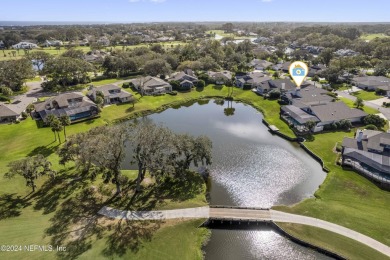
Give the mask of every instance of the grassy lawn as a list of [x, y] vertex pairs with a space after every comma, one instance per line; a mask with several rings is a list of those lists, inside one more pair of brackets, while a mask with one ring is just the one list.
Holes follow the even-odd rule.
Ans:
[[379, 95], [378, 95], [374, 92], [376, 91], [370, 91], [360, 90], [362, 91], [352, 92], [351, 94], [356, 97], [359, 97], [366, 101], [368, 101], [378, 99], [384, 97]]
[[[337, 97], [348, 106], [351, 108], [356, 108], [354, 104], [354, 101], [351, 100], [343, 97]], [[363, 107], [363, 111], [364, 111], [368, 114], [376, 114], [379, 112], [375, 109], [367, 106], [365, 106]]]
[[360, 38], [364, 40], [372, 40], [376, 38], [385, 38], [390, 37], [382, 33], [378, 33], [376, 34], [366, 34], [361, 36]]
[[[325, 165], [330, 171], [324, 183], [320, 187], [315, 194], [315, 198], [309, 199], [291, 207], [279, 206], [278, 209], [289, 212], [318, 218], [350, 228], [373, 238], [387, 245], [390, 245], [390, 222], [388, 218], [390, 215], [390, 192], [382, 190], [365, 178], [350, 170], [344, 170], [339, 166], [335, 164], [337, 154], [332, 152], [336, 142], [341, 142], [344, 136], [353, 137], [353, 131], [350, 132], [334, 132], [315, 135], [314, 141], [305, 143], [307, 147], [324, 160]], [[337, 249], [341, 249], [340, 245]]]
[[304, 225], [287, 223], [277, 223], [284, 229], [288, 229], [290, 234], [300, 239], [322, 248], [324, 248], [333, 252], [336, 252], [340, 255], [348, 259], [360, 260], [373, 259], [381, 260], [382, 259], [388, 259], [388, 257], [373, 249], [363, 244], [357, 242], [349, 238], [318, 228]]

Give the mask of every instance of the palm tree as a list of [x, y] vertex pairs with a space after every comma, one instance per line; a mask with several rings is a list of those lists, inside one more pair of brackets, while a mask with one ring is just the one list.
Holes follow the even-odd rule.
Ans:
[[66, 126], [69, 126], [71, 123], [70, 117], [67, 115], [63, 115], [59, 117], [59, 121], [60, 121], [62, 126], [63, 126], [64, 135], [65, 139], [65, 141], [67, 140], [66, 131]]
[[[52, 122], [56, 120], [56, 116], [52, 115], [54, 114], [50, 114], [46, 117], [45, 121], [46, 125], [51, 127], [52, 126]], [[55, 140], [53, 141], [57, 141], [57, 137], [55, 132], [52, 127], [53, 134], [54, 132]]]
[[[51, 129], [53, 132], [55, 137], [55, 141], [57, 141], [57, 137], [58, 135], [58, 139], [61, 144], [61, 142], [59, 132], [63, 130], [63, 127], [60, 120], [55, 116], [52, 114], [51, 114], [46, 117], [46, 124], [51, 127]], [[57, 136], [56, 135], [57, 133]]]

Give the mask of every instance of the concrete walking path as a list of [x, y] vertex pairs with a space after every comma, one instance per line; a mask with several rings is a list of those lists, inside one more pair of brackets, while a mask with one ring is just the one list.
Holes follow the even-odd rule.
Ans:
[[103, 207], [98, 213], [104, 216], [115, 219], [142, 220], [158, 220], [184, 218], [209, 218], [225, 220], [251, 220], [279, 222], [299, 224], [307, 225], [320, 228], [345, 236], [368, 246], [390, 257], [390, 247], [375, 240], [367, 236], [342, 226], [329, 222], [320, 219], [273, 210], [263, 209], [227, 208], [220, 207], [214, 208], [206, 207], [191, 208], [170, 210], [150, 211], [125, 211], [107, 207]]

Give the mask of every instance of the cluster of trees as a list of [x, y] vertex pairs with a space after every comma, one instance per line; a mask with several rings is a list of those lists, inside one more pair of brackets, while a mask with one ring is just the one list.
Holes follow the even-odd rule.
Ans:
[[[26, 59], [21, 59], [17, 60], [5, 61], [0, 61], [0, 87], [3, 87], [2, 93], [4, 94], [4, 86], [12, 91], [19, 91], [21, 90], [26, 79], [32, 78], [35, 74], [32, 68], [32, 65], [30, 61]], [[6, 91], [9, 93], [9, 91], [5, 90]]]
[[104, 126], [92, 129], [90, 131], [71, 136], [59, 151], [60, 163], [65, 164], [66, 162], [73, 161], [82, 173], [82, 177], [89, 176], [95, 177], [98, 174], [102, 174], [105, 182], [111, 182], [116, 184], [118, 194], [121, 190], [121, 185], [127, 181], [125, 177], [121, 176], [120, 170], [126, 153], [125, 147], [131, 148], [132, 157], [131, 163], [137, 166], [138, 170], [137, 185], [137, 191], [141, 191], [141, 184], [147, 172], [159, 182], [168, 176], [180, 178], [184, 178], [191, 165], [197, 166], [201, 164], [207, 165], [211, 164], [211, 141], [205, 136], [194, 137], [187, 134], [177, 134], [163, 126], [157, 125], [148, 120], [144, 120], [139, 122], [128, 124], [112, 126]]

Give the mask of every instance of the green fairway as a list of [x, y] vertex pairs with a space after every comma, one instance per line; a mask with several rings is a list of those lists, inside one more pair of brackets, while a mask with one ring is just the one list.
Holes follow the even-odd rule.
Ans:
[[374, 34], [365, 34], [360, 37], [361, 39], [366, 40], [372, 40], [376, 38], [385, 38], [390, 37], [390, 36], [386, 35], [382, 33], [378, 33]]
[[388, 257], [373, 249], [363, 244], [357, 242], [349, 238], [318, 228], [304, 225], [285, 223], [278, 223], [278, 225], [284, 229], [288, 229], [289, 233], [295, 237], [312, 244], [331, 251], [336, 252], [340, 255], [348, 259], [360, 260], [373, 259], [379, 260], [384, 259], [382, 260], [388, 259]]
[[[24, 50], [20, 50], [8, 49], [7, 50], [1, 51], [0, 54], [0, 61], [4, 60], [8, 60], [19, 59], [25, 56], [25, 54]], [[66, 47], [62, 46], [58, 51], [55, 47], [47, 47], [39, 48], [31, 50], [31, 52], [38, 51], [43, 51], [52, 55], [56, 56], [61, 54], [68, 50], [67, 49]], [[148, 47], [151, 45], [146, 43], [141, 43], [143, 44], [124, 46], [109, 46], [102, 49], [104, 51], [109, 51], [112, 49], [123, 50], [123, 48], [131, 50], [138, 47]], [[186, 43], [178, 41], [171, 41], [167, 42], [161, 42], [160, 44], [166, 49], [170, 49], [175, 47], [178, 45], [185, 45]], [[75, 47], [72, 47], [77, 50], [81, 50], [85, 53], [91, 51], [91, 48], [87, 46], [79, 46]], [[15, 56], [11, 53], [16, 50]]]

